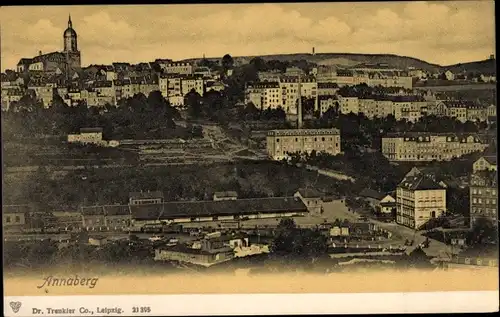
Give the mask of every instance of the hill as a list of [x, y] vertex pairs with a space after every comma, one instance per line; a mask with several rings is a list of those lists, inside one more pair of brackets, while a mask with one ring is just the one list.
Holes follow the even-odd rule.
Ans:
[[485, 74], [495, 74], [496, 66], [496, 59], [487, 59], [487, 60], [456, 64], [444, 67], [442, 68], [448, 70], [454, 73], [458, 73], [463, 72], [469, 73], [471, 72]]
[[[386, 64], [392, 67], [403, 69], [407, 69], [409, 67], [413, 67], [427, 71], [432, 73], [437, 72], [442, 72], [448, 69], [452, 69], [452, 72], [465, 70], [468, 72], [495, 73], [495, 60], [491, 59], [483, 61], [474, 62], [445, 66], [430, 63], [416, 58], [391, 54], [368, 54], [346, 53], [318, 53], [314, 55], [307, 53], [297, 53], [295, 54], [285, 54], [267, 55], [257, 56], [267, 60], [291, 61], [304, 59], [306, 61], [320, 65], [326, 65], [344, 67], [351, 67], [360, 64]], [[247, 63], [256, 56], [233, 56], [236, 65], [242, 65]], [[198, 62], [200, 58], [195, 59], [186, 59], [185, 62]], [[222, 58], [206, 58], [212, 61], [218, 61]]]

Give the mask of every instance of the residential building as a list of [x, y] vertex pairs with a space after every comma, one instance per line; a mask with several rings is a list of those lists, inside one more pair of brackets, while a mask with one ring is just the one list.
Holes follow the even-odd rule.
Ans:
[[339, 87], [336, 83], [324, 82], [318, 82], [317, 85], [317, 91], [318, 96], [332, 96], [336, 95], [339, 89]]
[[304, 76], [305, 74], [305, 72], [301, 69], [297, 67], [288, 67], [285, 72], [285, 75], [288, 76]]
[[267, 139], [267, 152], [270, 157], [275, 160], [281, 160], [287, 158], [289, 153], [304, 152], [311, 153], [313, 150], [317, 152], [323, 152], [323, 151], [332, 155], [338, 155], [341, 151], [340, 131], [337, 129], [284, 129], [282, 130], [273, 130], [268, 132]]
[[467, 120], [475, 122], [478, 121], [482, 122], [487, 121], [488, 117], [487, 108], [483, 106], [479, 105], [470, 105], [467, 109]]
[[444, 75], [446, 79], [447, 80], [451, 80], [449, 81], [455, 80], [455, 74], [449, 70], [447, 70], [444, 74]]
[[273, 70], [275, 71], [259, 72], [258, 71], [257, 77], [258, 75], [258, 80], [261, 82], [279, 82], [281, 77], [283, 74], [278, 70]]
[[205, 81], [205, 88], [206, 92], [212, 91], [221, 92], [225, 90], [226, 86], [222, 82], [210, 80], [211, 81]]
[[403, 179], [397, 187], [396, 194], [396, 219], [397, 223], [414, 229], [419, 229], [431, 219], [438, 217], [446, 211], [446, 189], [444, 188], [434, 180], [432, 175], [427, 174], [414, 167]]
[[443, 102], [446, 108], [445, 113], [445, 115], [452, 118], [456, 118], [458, 120], [462, 122], [466, 122], [468, 117], [467, 112], [469, 106], [473, 106], [472, 102], [461, 101], [455, 100], [447, 100]]
[[392, 161], [417, 161], [450, 160], [468, 154], [485, 150], [488, 146], [484, 139], [476, 134], [472, 133], [468, 134], [450, 133], [407, 132], [405, 133], [392, 133], [388, 134], [382, 138], [382, 154]]
[[496, 226], [498, 223], [498, 186], [496, 170], [482, 170], [472, 174], [470, 181], [470, 208], [471, 226], [475, 223], [478, 218], [485, 218], [491, 220]]
[[226, 191], [224, 192], [215, 192], [213, 196], [213, 200], [215, 201], [230, 200], [235, 200], [239, 197], [238, 196], [237, 192], [233, 191]]
[[338, 100], [336, 96], [319, 96], [319, 103], [320, 113], [321, 115], [326, 112], [331, 108], [337, 111], [338, 104]]
[[251, 83], [247, 84], [246, 91], [245, 103], [252, 103], [260, 109], [266, 109], [268, 108], [275, 109], [281, 106], [281, 102], [280, 85], [278, 82], [259, 82], [255, 83]]
[[380, 204], [380, 211], [384, 214], [390, 214], [394, 211], [396, 210], [396, 199], [390, 195], [385, 195], [380, 201], [379, 206]]
[[483, 156], [476, 160], [473, 164], [473, 173], [476, 173], [480, 171], [486, 171], [484, 170], [491, 171], [497, 171], [497, 156]]
[[34, 91], [36, 96], [37, 100], [44, 102], [43, 103], [44, 108], [49, 108], [52, 104], [53, 99], [54, 95], [54, 88], [52, 84], [39, 82], [31, 82], [28, 86], [28, 90], [30, 90]]
[[132, 205], [153, 204], [159, 204], [163, 203], [164, 196], [162, 192], [158, 191], [149, 192], [151, 191], [144, 192], [142, 191], [140, 192], [134, 192], [130, 193], [129, 204]]
[[194, 69], [194, 74], [195, 76], [199, 76], [203, 78], [210, 78], [211, 76], [211, 72], [210, 68], [206, 67], [198, 67]]
[[396, 120], [402, 120], [404, 119], [410, 122], [414, 122], [418, 121], [421, 117], [426, 115], [428, 112], [428, 103], [424, 101], [410, 100], [412, 101], [393, 101], [393, 114]]
[[338, 99], [340, 113], [345, 114], [353, 113], [354, 114], [358, 114], [359, 112], [359, 101], [358, 97], [349, 97], [339, 96]]
[[187, 76], [181, 79], [181, 94], [184, 96], [194, 89], [200, 96], [203, 96], [205, 92], [204, 81], [202, 77], [188, 76]]
[[168, 64], [163, 68], [165, 72], [165, 73], [170, 74], [191, 75], [193, 74], [193, 65], [189, 63], [185, 62], [173, 62]]
[[[279, 83], [280, 91], [280, 96], [281, 105], [287, 114], [292, 114], [297, 115], [297, 106], [299, 97], [311, 99], [312, 98], [317, 99], [317, 94], [318, 86], [315, 78], [310, 76], [305, 76], [300, 78], [300, 93], [299, 90], [299, 76], [282, 76]], [[314, 109], [317, 110], [317, 105]]]

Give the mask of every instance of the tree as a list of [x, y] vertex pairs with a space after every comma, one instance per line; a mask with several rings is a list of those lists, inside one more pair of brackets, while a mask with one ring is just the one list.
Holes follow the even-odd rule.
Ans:
[[325, 254], [327, 249], [327, 241], [326, 237], [316, 230], [308, 229], [302, 229], [297, 227], [293, 219], [286, 218], [281, 220], [276, 230], [275, 237], [271, 245], [271, 251], [276, 254], [295, 259], [306, 260], [312, 260]]
[[227, 54], [225, 55], [224, 55], [221, 62], [222, 66], [224, 69], [225, 70], [231, 69], [234, 65], [234, 61], [231, 55]]
[[202, 115], [202, 98], [200, 94], [193, 89], [185, 96], [185, 103], [188, 109], [188, 114], [189, 112], [190, 117], [197, 119], [201, 117]]
[[249, 64], [253, 65], [256, 70], [259, 71], [263, 71], [267, 70], [267, 66], [265, 61], [260, 57], [256, 57], [251, 60], [250, 60]]
[[496, 224], [492, 220], [485, 218], [479, 218], [475, 220], [472, 228], [467, 237], [468, 243], [473, 245], [480, 244], [498, 243], [498, 228]]

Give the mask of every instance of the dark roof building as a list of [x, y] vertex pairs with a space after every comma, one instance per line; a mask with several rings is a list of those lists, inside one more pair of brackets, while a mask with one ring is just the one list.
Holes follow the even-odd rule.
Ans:
[[161, 204], [133, 205], [130, 206], [132, 213], [132, 218], [138, 220], [166, 220], [187, 217], [199, 217], [220, 216], [243, 215], [295, 212], [307, 212], [307, 208], [299, 198], [291, 197], [277, 197], [275, 198], [265, 198], [215, 201], [174, 202], [170, 202]]

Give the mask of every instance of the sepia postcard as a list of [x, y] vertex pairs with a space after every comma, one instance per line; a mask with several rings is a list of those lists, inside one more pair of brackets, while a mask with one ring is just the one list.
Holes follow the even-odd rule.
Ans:
[[391, 1], [371, 2], [130, 5], [0, 6], [2, 197], [4, 316], [122, 316], [425, 313], [489, 312], [499, 311], [496, 57], [495, 46], [495, 5], [493, 1]]

